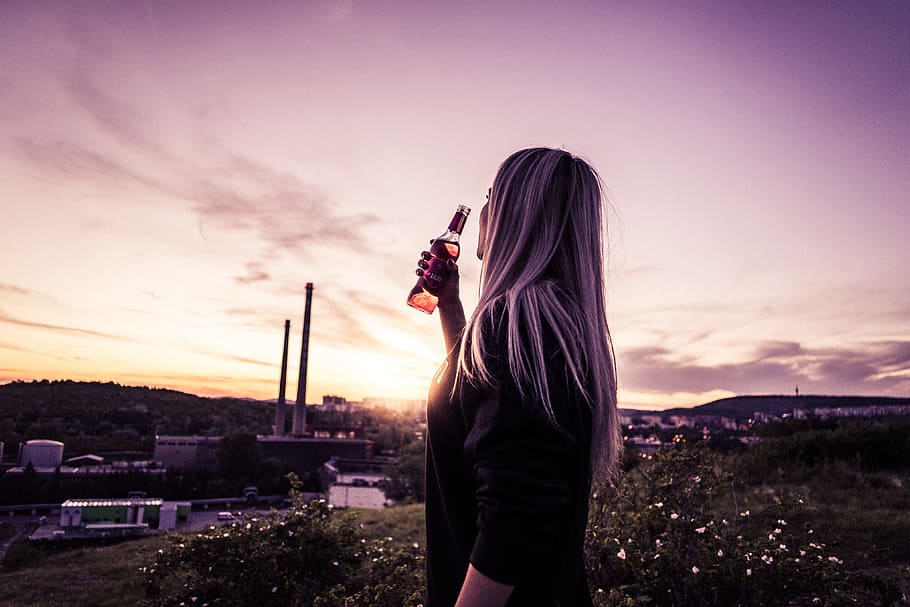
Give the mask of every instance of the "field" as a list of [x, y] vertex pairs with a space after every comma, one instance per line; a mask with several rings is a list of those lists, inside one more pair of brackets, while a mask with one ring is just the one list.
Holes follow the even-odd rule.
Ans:
[[[145, 597], [145, 582], [139, 570], [148, 564], [154, 554], [167, 543], [161, 536], [92, 548], [83, 548], [45, 553], [24, 544], [16, 545], [7, 557], [15, 569], [0, 574], [0, 607], [118, 607], [141, 604]], [[352, 509], [348, 511], [356, 520], [364, 537], [368, 539], [390, 537], [424, 545], [423, 505], [409, 505], [377, 511]]]
[[[844, 562], [844, 567], [900, 581], [905, 596], [909, 594], [910, 536], [910, 475], [906, 470], [865, 472], [853, 464], [835, 462], [804, 469], [794, 466], [785, 471], [769, 471], [765, 482], [737, 483], [732, 498], [737, 510], [760, 511], [787, 496], [804, 500], [802, 512], [793, 516], [791, 524], [810, 526]], [[0, 573], [0, 606], [106, 606], [141, 605], [145, 600], [145, 579], [139, 572], [167, 542], [163, 536], [111, 545], [50, 552], [44, 552], [22, 543], [14, 545], [7, 557], [5, 573]], [[424, 544], [423, 505], [408, 505], [376, 511], [346, 511], [343, 516], [353, 516], [359, 534], [368, 540], [392, 537], [398, 542]], [[731, 512], [717, 511], [718, 517], [735, 515], [734, 508], [726, 506]]]

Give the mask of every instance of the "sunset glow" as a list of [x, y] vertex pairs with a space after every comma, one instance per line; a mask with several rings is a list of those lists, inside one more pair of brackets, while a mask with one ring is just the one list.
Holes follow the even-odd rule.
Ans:
[[[306, 283], [314, 283], [307, 394], [311, 403], [325, 395], [422, 399], [444, 353], [438, 319], [405, 306], [420, 251], [444, 229], [458, 203], [480, 210], [498, 164], [513, 150], [533, 145], [564, 147], [587, 158], [600, 172], [610, 192], [609, 309], [619, 368], [622, 407], [664, 408], [752, 392], [910, 396], [910, 3], [797, 3], [395, 3], [317, 0], [299, 3], [148, 2], [0, 2], [0, 380], [73, 379], [168, 387], [204, 395], [277, 397], [284, 319], [291, 319], [290, 366], [298, 364]], [[477, 300], [476, 216], [471, 216], [462, 239], [461, 290], [468, 314]], [[289, 373], [288, 395], [296, 394], [296, 373]]]

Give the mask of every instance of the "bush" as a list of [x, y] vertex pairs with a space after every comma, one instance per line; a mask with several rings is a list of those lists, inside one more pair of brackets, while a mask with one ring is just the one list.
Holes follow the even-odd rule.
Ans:
[[147, 593], [153, 605], [229, 605], [343, 607], [370, 605], [378, 607], [400, 607], [424, 602], [424, 556], [418, 544], [404, 544], [391, 538], [370, 541], [360, 536], [353, 515], [339, 514], [322, 499], [306, 503], [295, 491], [292, 506], [285, 512], [274, 512], [264, 517], [249, 516], [228, 526], [211, 528], [193, 537], [172, 536], [168, 547], [159, 551], [157, 557], [142, 570], [146, 577]]
[[663, 449], [656, 454], [652, 465], [626, 476], [616, 487], [594, 494], [587, 540], [589, 579], [594, 587], [596, 604], [611, 606], [696, 606], [853, 605], [891, 605], [902, 596], [895, 582], [846, 571], [842, 560], [822, 541], [808, 524], [800, 524], [802, 500], [785, 498], [763, 512], [738, 511], [731, 476], [718, 470], [716, 458], [704, 445]]

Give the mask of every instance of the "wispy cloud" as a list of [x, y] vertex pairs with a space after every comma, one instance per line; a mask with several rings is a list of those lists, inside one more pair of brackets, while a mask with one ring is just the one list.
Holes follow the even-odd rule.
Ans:
[[0, 342], [0, 348], [14, 351], [40, 355], [62, 361], [71, 360], [71, 359], [41, 351], [12, 344]]
[[795, 342], [769, 342], [759, 345], [750, 359], [742, 362], [716, 365], [703, 364], [682, 353], [659, 347], [632, 348], [619, 353], [622, 384], [630, 389], [693, 392], [702, 392], [721, 389], [741, 393], [790, 391], [797, 384], [805, 390], [816, 390], [823, 393], [895, 393], [910, 386], [910, 341], [883, 341], [838, 348], [810, 348]]
[[233, 277], [235, 281], [242, 284], [246, 284], [258, 282], [268, 281], [271, 277], [269, 273], [263, 270], [262, 264], [258, 262], [247, 262], [246, 265], [247, 273], [242, 275]]
[[50, 302], [57, 303], [57, 299], [44, 293], [28, 288], [8, 283], [0, 283], [0, 295], [29, 298], [39, 298]]
[[[210, 236], [212, 230], [240, 230], [255, 236], [263, 246], [259, 253], [240, 261], [249, 271], [236, 277], [242, 285], [269, 281], [272, 277], [262, 269], [266, 263], [287, 255], [311, 257], [322, 247], [336, 245], [350, 248], [351, 255], [358, 255], [355, 244], [366, 239], [366, 230], [380, 220], [374, 213], [347, 213], [322, 189], [304, 177], [276, 168], [255, 158], [236, 153], [208, 133], [199, 133], [194, 140], [199, 152], [187, 153], [165, 144], [152, 129], [153, 119], [139, 101], [128, 97], [129, 93], [105, 84], [102, 70], [110, 52], [102, 38], [91, 36], [84, 25], [74, 21], [67, 31], [76, 56], [60, 86], [76, 115], [85, 117], [95, 131], [95, 138], [77, 137], [62, 130], [51, 136], [15, 135], [8, 140], [13, 154], [53, 179], [65, 178], [110, 187], [143, 187], [197, 213], [201, 238]], [[199, 109], [187, 108], [188, 122], [198, 129], [213, 129], [209, 123], [192, 119]]]
[[221, 360], [232, 362], [238, 362], [246, 364], [275, 368], [279, 365], [273, 362], [269, 362], [224, 352], [218, 352], [205, 349], [195, 348], [194, 351], [207, 356]]
[[131, 338], [93, 330], [54, 324], [26, 320], [14, 317], [0, 310], [0, 323], [4, 323], [24, 327], [51, 331], [76, 335], [96, 337], [121, 341], [136, 341]]

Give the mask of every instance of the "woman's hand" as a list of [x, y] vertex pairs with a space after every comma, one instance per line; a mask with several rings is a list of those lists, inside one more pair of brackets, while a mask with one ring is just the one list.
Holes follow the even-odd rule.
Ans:
[[[450, 258], [443, 263], [441, 259], [432, 260], [432, 256], [428, 251], [421, 251], [421, 258], [417, 261], [418, 268], [415, 273], [419, 276], [423, 276], [424, 271], [430, 267], [431, 259], [438, 272], [441, 265], [446, 273], [447, 277], [443, 285], [433, 292], [439, 299], [437, 306], [444, 312], [448, 311], [456, 307], [461, 308], [460, 295], [460, 279], [458, 266], [455, 261]], [[430, 244], [434, 243], [431, 239]]]
[[[460, 298], [460, 280], [458, 266], [450, 257], [445, 263], [447, 278], [444, 284], [434, 292], [439, 299], [437, 305], [441, 322], [447, 357], [455, 355], [466, 323], [464, 311]], [[430, 266], [432, 255], [427, 251], [422, 251], [416, 272], [420, 277]], [[434, 265], [441, 265], [441, 260], [437, 258], [433, 260]]]

